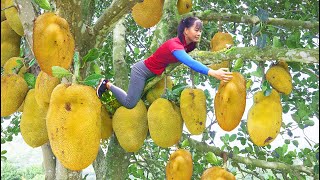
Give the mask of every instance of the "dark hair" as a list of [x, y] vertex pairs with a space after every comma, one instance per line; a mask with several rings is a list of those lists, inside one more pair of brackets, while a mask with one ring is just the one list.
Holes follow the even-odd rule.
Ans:
[[188, 17], [186, 18], [181, 20], [180, 22], [177, 30], [178, 36], [181, 42], [184, 41], [184, 30], [185, 28], [189, 28], [194, 25], [194, 23], [198, 20], [199, 20], [196, 25], [199, 29], [202, 29], [203, 25], [201, 20], [199, 18], [195, 17]]

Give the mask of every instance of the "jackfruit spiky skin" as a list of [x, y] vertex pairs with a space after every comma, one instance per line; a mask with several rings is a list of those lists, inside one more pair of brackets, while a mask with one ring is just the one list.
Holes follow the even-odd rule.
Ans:
[[200, 89], [195, 89], [187, 88], [182, 91], [180, 98], [180, 106], [181, 114], [187, 128], [192, 135], [197, 135], [201, 134], [204, 130], [206, 125], [206, 119], [207, 115], [206, 106], [206, 97], [204, 91]]
[[178, 11], [180, 15], [185, 14], [190, 12], [192, 8], [192, 0], [178, 0], [177, 5]]
[[288, 95], [291, 93], [292, 89], [292, 78], [289, 71], [287, 63], [286, 64], [283, 60], [282, 62], [280, 61], [279, 63], [271, 67], [270, 67], [266, 73], [266, 79], [274, 89], [278, 90], [277, 91], [285, 94]]
[[183, 149], [179, 149], [175, 151], [175, 152], [171, 154], [168, 162], [166, 166], [166, 179], [169, 180], [190, 180], [192, 176], [193, 169], [193, 165], [191, 153], [188, 151]]
[[262, 91], [255, 93], [254, 98], [254, 104], [250, 109], [248, 113], [247, 123], [248, 133], [252, 142], [258, 146], [265, 146], [269, 144], [276, 138], [279, 133], [281, 127], [282, 121], [282, 108], [280, 98], [280, 96], [276, 90], [272, 89], [270, 96], [264, 96]]
[[[20, 64], [16, 61], [19, 60], [23, 62], [23, 58], [17, 57], [13, 57], [11, 58], [5, 63], [3, 69], [4, 67], [4, 74], [15, 74], [16, 72], [15, 68], [18, 68], [19, 65]], [[26, 71], [27, 70], [25, 66], [22, 66], [19, 71], [18, 74], [19, 75], [22, 77], [24, 76], [24, 74]]]
[[153, 138], [154, 143], [163, 148], [166, 148], [178, 143], [181, 137], [182, 133], [183, 122], [181, 114], [179, 108], [173, 103], [166, 99], [162, 98], [158, 98], [158, 99], [154, 101], [151, 105], [148, 110], [148, 122], [149, 130], [152, 140]]
[[[24, 34], [24, 30], [20, 20], [18, 12], [16, 7], [12, 7], [5, 10], [5, 12], [6, 19], [7, 19], [10, 26], [18, 35], [23, 36]], [[14, 5], [14, 1], [12, 0], [5, 0], [5, 7], [13, 6]]]
[[[165, 80], [164, 78], [159, 81], [159, 82], [155, 84], [153, 88], [149, 90], [146, 96], [147, 101], [151, 104], [154, 101], [159, 98], [165, 93]], [[173, 86], [173, 83], [170, 76], [168, 76], [166, 77], [167, 89], [171, 90]]]
[[3, 65], [12, 57], [18, 57], [20, 52], [20, 45], [21, 37], [9, 26], [8, 21], [9, 20], [5, 20], [1, 22], [1, 66], [5, 66]]
[[75, 45], [74, 39], [70, 31], [69, 26], [66, 20], [53, 13], [49, 12], [41, 15], [37, 17], [34, 24], [33, 35], [33, 48], [34, 54], [39, 65], [41, 70], [52, 76], [52, 66], [59, 66], [68, 69], [71, 65], [74, 53]]
[[49, 75], [43, 71], [40, 71], [40, 72], [37, 77], [35, 85], [35, 98], [38, 105], [42, 107], [49, 106], [51, 94], [53, 90], [60, 82], [61, 81], [57, 78]]
[[130, 152], [137, 152], [142, 146], [147, 135], [148, 129], [147, 111], [146, 107], [142, 101], [141, 99], [136, 106], [132, 109], [128, 109], [123, 106], [119, 107], [114, 114], [112, 122], [112, 126], [116, 136], [121, 146], [125, 151]]
[[[5, 20], [6, 20], [5, 14], [4, 11], [1, 11], [1, 22]], [[1, 9], [5, 8], [5, 0], [1, 0]]]
[[215, 114], [219, 125], [223, 130], [227, 131], [231, 131], [238, 126], [240, 122], [244, 112], [246, 104], [246, 85], [244, 77], [238, 72], [232, 72], [233, 79], [228, 82], [221, 81], [216, 95], [214, 100], [214, 104]]
[[201, 180], [236, 180], [235, 176], [234, 175], [223, 168], [222, 167], [214, 166], [204, 171], [201, 177]]
[[10, 115], [15, 112], [16, 112], [23, 102], [28, 91], [28, 86], [25, 80], [20, 76], [16, 74], [9, 74], [1, 76], [1, 117], [9, 116]]
[[38, 147], [48, 142], [48, 135], [46, 125], [46, 117], [48, 108], [46, 107], [40, 107], [36, 102], [34, 94], [34, 89], [30, 89], [32, 90], [29, 90], [25, 99], [25, 102], [22, 116], [21, 117], [20, 128], [22, 137], [27, 144], [33, 148]]
[[163, 10], [164, 0], [145, 0], [142, 2], [138, 3], [133, 7], [132, 11], [132, 15], [135, 22], [140, 26], [145, 28], [149, 28], [156, 25], [160, 20], [162, 16]]
[[101, 134], [101, 103], [97, 96], [95, 91], [92, 87], [76, 84], [71, 85], [69, 84], [60, 84], [54, 88], [50, 99], [50, 103], [47, 115], [47, 125], [48, 135], [51, 147], [54, 154], [62, 164], [65, 167], [71, 170], [81, 170], [89, 166], [95, 160], [98, 153]]
[[101, 107], [101, 139], [107, 139], [112, 135], [113, 131], [112, 124], [112, 120], [111, 116], [108, 112], [105, 106], [103, 104]]

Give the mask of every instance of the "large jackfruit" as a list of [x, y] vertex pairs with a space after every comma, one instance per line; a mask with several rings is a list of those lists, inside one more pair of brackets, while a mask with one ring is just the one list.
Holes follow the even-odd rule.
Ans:
[[278, 90], [277, 91], [285, 94], [288, 95], [291, 93], [292, 89], [292, 77], [291, 77], [287, 63], [285, 61], [281, 61], [271, 67], [270, 67], [266, 73], [266, 79], [274, 89]]
[[113, 131], [112, 124], [112, 120], [111, 116], [108, 112], [105, 106], [103, 104], [101, 107], [101, 139], [107, 139], [112, 135]]
[[223, 168], [222, 167], [214, 166], [204, 171], [201, 177], [201, 180], [234, 180], [236, 179], [234, 175]]
[[244, 112], [246, 104], [246, 83], [244, 77], [238, 72], [233, 72], [233, 77], [231, 81], [227, 82], [221, 81], [216, 95], [214, 100], [214, 104], [215, 114], [219, 125], [222, 129], [226, 131], [230, 131], [237, 127], [240, 122]]
[[15, 112], [16, 112], [23, 102], [28, 91], [28, 86], [25, 80], [20, 76], [16, 74], [9, 74], [1, 76], [1, 117], [9, 116], [10, 115]]
[[27, 94], [27, 95], [25, 99], [23, 113], [21, 117], [20, 128], [22, 137], [27, 144], [32, 147], [38, 147], [48, 142], [48, 136], [46, 124], [46, 117], [48, 108], [46, 107], [41, 107], [36, 103], [34, 89], [31, 89]]
[[[3, 68], [4, 70], [4, 74], [16, 74], [17, 70], [19, 69], [20, 65], [18, 62], [19, 60], [23, 62], [23, 58], [17, 57], [13, 57], [11, 58], [5, 63]], [[22, 78], [24, 76], [24, 72], [25, 73], [27, 69], [26, 66], [22, 65], [22, 66], [18, 72], [18, 76], [19, 74]]]
[[[234, 45], [233, 39], [231, 35], [228, 33], [221, 32], [217, 32], [213, 37], [211, 40], [211, 50], [212, 52], [216, 52], [227, 48], [231, 45]], [[216, 70], [222, 68], [229, 68], [229, 61], [222, 61], [221, 63], [213, 64], [212, 63], [209, 67], [212, 69]]]
[[198, 135], [202, 133], [204, 131], [206, 124], [207, 111], [206, 110], [206, 97], [204, 91], [200, 89], [195, 89], [187, 88], [182, 91], [180, 98], [180, 106], [181, 114], [186, 126], [190, 133], [194, 135]]
[[148, 122], [149, 130], [152, 140], [153, 138], [154, 143], [163, 148], [166, 148], [178, 143], [181, 137], [182, 133], [183, 122], [179, 107], [178, 107], [172, 102], [166, 99], [162, 98], [158, 98], [158, 99], [154, 101], [151, 105], [148, 110]]
[[48, 135], [51, 147], [54, 154], [62, 164], [65, 167], [71, 170], [81, 170], [89, 166], [96, 158], [99, 148], [101, 133], [101, 103], [97, 96], [95, 91], [92, 87], [76, 84], [71, 85], [65, 84], [60, 84], [55, 87], [51, 95], [50, 104], [47, 115], [47, 125]]
[[8, 7], [13, 6], [13, 7], [6, 9], [5, 12], [6, 19], [7, 19], [10, 26], [18, 35], [23, 36], [24, 34], [24, 30], [21, 22], [19, 16], [18, 11], [16, 7], [15, 5], [14, 7], [14, 1], [12, 0], [5, 0], [5, 7]]
[[43, 71], [40, 71], [40, 72], [37, 77], [35, 85], [35, 99], [39, 106], [44, 107], [49, 105], [50, 101], [51, 94], [53, 90], [60, 82], [61, 81], [57, 78], [49, 75]]
[[164, 78], [160, 80], [160, 81], [155, 84], [153, 88], [149, 90], [146, 96], [146, 98], [150, 104], [157, 99], [161, 97], [165, 92], [165, 79], [166, 81], [167, 89], [171, 90], [173, 86], [173, 83], [169, 75], [168, 77], [167, 75], [166, 79]]
[[69, 26], [66, 20], [53, 13], [49, 12], [41, 15], [37, 17], [34, 24], [33, 35], [33, 49], [35, 57], [42, 71], [46, 72], [47, 74], [52, 75], [52, 66], [59, 66], [68, 69], [71, 65], [74, 53], [75, 45], [74, 39], [70, 31]]
[[168, 162], [166, 166], [166, 179], [169, 180], [190, 180], [192, 176], [193, 169], [193, 165], [191, 153], [187, 150], [182, 149], [178, 149], [178, 150], [171, 154]]
[[[5, 20], [6, 20], [5, 14], [4, 11], [1, 11], [1, 22]], [[5, 0], [1, 0], [1, 9], [5, 8]]]
[[157, 24], [160, 20], [162, 16], [163, 10], [164, 0], [145, 0], [142, 2], [138, 3], [133, 7], [132, 11], [132, 15], [135, 22], [140, 26], [145, 28], [149, 28]]
[[146, 107], [142, 101], [141, 99], [136, 106], [132, 109], [128, 109], [122, 106], [118, 108], [114, 114], [112, 122], [112, 126], [116, 136], [121, 146], [125, 151], [130, 152], [137, 152], [142, 146], [147, 135], [148, 129], [147, 111]]
[[20, 52], [20, 44], [21, 38], [9, 25], [7, 20], [1, 22], [1, 66], [3, 66], [7, 60], [8, 60], [12, 57], [18, 57]]
[[177, 4], [177, 8], [180, 15], [187, 13], [189, 13], [191, 11], [192, 7], [192, 0], [178, 0]]
[[264, 146], [269, 144], [276, 138], [279, 133], [281, 127], [282, 121], [282, 108], [280, 98], [280, 96], [276, 90], [272, 89], [270, 96], [264, 96], [262, 90], [254, 94], [254, 104], [250, 109], [248, 113], [247, 123], [247, 127], [250, 138], [255, 145], [260, 146]]

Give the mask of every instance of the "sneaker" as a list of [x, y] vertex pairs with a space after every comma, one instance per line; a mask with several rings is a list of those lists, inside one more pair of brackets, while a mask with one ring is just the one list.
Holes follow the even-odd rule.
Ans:
[[96, 88], [96, 92], [98, 97], [101, 98], [102, 94], [107, 90], [106, 84], [108, 83], [106, 82], [110, 82], [106, 79], [104, 79], [102, 78], [99, 83], [97, 87]]

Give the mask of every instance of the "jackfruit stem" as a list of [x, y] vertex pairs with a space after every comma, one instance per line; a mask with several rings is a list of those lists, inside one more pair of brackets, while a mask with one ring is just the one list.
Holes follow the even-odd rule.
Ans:
[[75, 51], [73, 59], [74, 61], [74, 72], [72, 78], [72, 84], [77, 84], [77, 78], [81, 77], [80, 76], [80, 70], [79, 72], [80, 67], [79, 54], [79, 52], [78, 51]]

